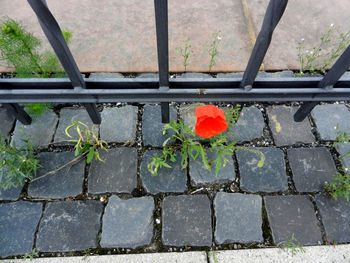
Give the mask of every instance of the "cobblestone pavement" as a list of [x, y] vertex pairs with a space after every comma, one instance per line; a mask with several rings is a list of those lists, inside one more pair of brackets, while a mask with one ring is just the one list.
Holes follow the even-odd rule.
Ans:
[[[88, 252], [98, 254], [153, 252], [244, 248], [278, 246], [288, 241], [292, 235], [303, 245], [337, 244], [350, 243], [350, 203], [342, 199], [336, 201], [322, 193], [325, 182], [331, 181], [332, 177], [341, 166], [338, 157], [350, 149], [346, 144], [333, 147], [327, 143], [335, 138], [337, 124], [342, 131], [350, 132], [350, 116], [349, 105], [345, 103], [320, 103], [305, 121], [296, 124], [291, 120], [298, 104], [250, 104], [244, 105], [235, 129], [239, 146], [260, 149], [265, 155], [265, 165], [258, 169], [256, 155], [239, 149], [217, 177], [204, 170], [200, 163], [191, 161], [187, 170], [181, 170], [178, 161], [169, 169], [163, 169], [154, 178], [147, 170], [147, 164], [151, 155], [160, 150], [162, 143], [169, 135], [161, 135], [160, 105], [119, 104], [97, 105], [102, 114], [102, 123], [98, 128], [100, 137], [109, 143], [108, 152], [101, 153], [105, 163], [94, 162], [90, 165], [80, 162], [53, 175], [25, 185], [19, 188], [0, 192], [0, 257], [4, 258], [23, 255], [31, 252], [34, 247], [43, 256], [82, 255]], [[76, 106], [56, 105], [52, 111], [34, 120], [30, 127], [17, 122], [0, 107], [1, 134], [19, 143], [23, 130], [32, 137], [34, 143], [40, 149], [38, 155], [43, 167], [39, 169], [37, 177], [73, 159], [73, 146], [65, 143], [64, 130], [72, 118], [91, 124], [85, 110]], [[192, 123], [190, 114], [184, 111], [185, 105], [171, 104], [171, 119], [183, 118], [186, 123]], [[341, 161], [348, 166], [350, 160], [346, 158]]]

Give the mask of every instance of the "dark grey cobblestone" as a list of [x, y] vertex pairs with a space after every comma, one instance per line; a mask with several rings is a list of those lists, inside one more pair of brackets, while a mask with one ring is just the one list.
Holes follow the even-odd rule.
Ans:
[[21, 201], [12, 203], [0, 204], [0, 257], [5, 257], [18, 255], [22, 255], [26, 253], [31, 253], [34, 242], [34, 236], [42, 211], [42, 203], [25, 202]]
[[[90, 130], [93, 124], [86, 110], [85, 109], [67, 108], [63, 108], [60, 112], [60, 117], [58, 126], [55, 134], [54, 141], [57, 144], [71, 144], [66, 141], [70, 139], [65, 133], [65, 130], [70, 124], [71, 126], [73, 117], [75, 121], [79, 121], [85, 123], [83, 124], [89, 125], [88, 126]], [[69, 131], [73, 139], [78, 139], [78, 135], [74, 128]], [[98, 126], [95, 126], [94, 130], [98, 135], [98, 130], [99, 130]]]
[[322, 191], [326, 182], [332, 182], [333, 177], [336, 173], [336, 168], [332, 157], [329, 151], [324, 147], [319, 147], [315, 148], [296, 148], [287, 150], [288, 157], [293, 176], [293, 180], [297, 191], [304, 192], [309, 192]]
[[[83, 189], [84, 174], [85, 160], [80, 161], [72, 166], [68, 166], [54, 174], [50, 175], [36, 181], [30, 183], [28, 190], [28, 195], [32, 197], [49, 198], [59, 198], [74, 197], [82, 193]], [[40, 153], [38, 157], [40, 163], [43, 167], [39, 169], [37, 173], [37, 177], [41, 176], [60, 167], [65, 164], [69, 162], [75, 158], [74, 153], [70, 152], [62, 152], [58, 153], [52, 152], [46, 153]]]
[[243, 76], [244, 72], [235, 72], [233, 73], [219, 73], [217, 74], [217, 78], [243, 78]]
[[[337, 135], [337, 131], [350, 132], [350, 113], [346, 106], [339, 104], [340, 105], [334, 104], [327, 104], [325, 105], [319, 105], [314, 108], [312, 112], [312, 117], [313, 117], [319, 133], [322, 140], [335, 140]], [[338, 127], [339, 125], [339, 129], [335, 129]]]
[[256, 195], [247, 195], [236, 193], [217, 193], [217, 194], [214, 200], [214, 205], [216, 221], [215, 236], [215, 240], [217, 244], [236, 243], [242, 243], [263, 242], [262, 227], [262, 200], [260, 196]]
[[229, 161], [227, 162], [225, 167], [221, 168], [217, 176], [215, 176], [215, 164], [214, 162], [217, 157], [216, 152], [211, 152], [207, 151], [208, 159], [213, 165], [211, 171], [208, 171], [204, 166], [202, 160], [199, 155], [195, 161], [190, 157], [189, 164], [189, 171], [192, 185], [197, 186], [209, 184], [218, 184], [232, 182], [235, 178], [235, 169], [232, 157], [230, 156], [225, 156]]
[[8, 138], [11, 131], [15, 122], [15, 118], [10, 114], [8, 112], [5, 108], [0, 108], [0, 119], [1, 123], [0, 128], [0, 135], [4, 137], [4, 138]]
[[245, 150], [237, 150], [237, 157], [240, 174], [240, 188], [245, 191], [252, 192], [275, 192], [284, 191], [288, 189], [288, 185], [283, 151], [279, 149], [272, 147], [265, 148], [261, 147], [255, 148], [247, 148], [261, 151], [265, 156], [265, 161], [263, 167], [258, 167], [258, 163], [260, 159], [260, 155], [256, 153]]
[[67, 201], [48, 203], [46, 207], [41, 221], [39, 227], [36, 243], [36, 249], [41, 252], [58, 252], [79, 251], [97, 247], [99, 228], [100, 230], [100, 223], [103, 207], [102, 203], [95, 201], [77, 201], [73, 202]]
[[[161, 108], [159, 104], [154, 106], [150, 105], [145, 105], [144, 110], [142, 123], [143, 141], [144, 145], [149, 145], [157, 147], [161, 147], [166, 139], [170, 137], [173, 133], [169, 131], [163, 136], [163, 129], [165, 124], [161, 122]], [[170, 121], [176, 121], [177, 117], [176, 109], [170, 105]]]
[[340, 158], [342, 162], [345, 167], [350, 169], [350, 155], [346, 156], [343, 156], [350, 152], [350, 143], [340, 143], [342, 144], [337, 144], [335, 147], [339, 154], [341, 155]]
[[173, 163], [169, 162], [169, 164], [173, 168], [161, 168], [156, 176], [152, 176], [152, 174], [147, 170], [147, 166], [150, 162], [152, 157], [154, 157], [157, 152], [159, 157], [161, 151], [152, 150], [146, 152], [143, 157], [141, 165], [140, 175], [143, 185], [147, 192], [153, 194], [157, 194], [163, 192], [182, 192], [186, 191], [187, 187], [187, 174], [186, 169], [182, 170], [181, 167], [181, 156], [179, 152], [176, 157], [176, 162]]
[[231, 142], [233, 141], [242, 142], [254, 140], [263, 137], [263, 131], [265, 124], [263, 116], [260, 110], [254, 106], [249, 107], [244, 107], [238, 120], [236, 124], [229, 130], [225, 132], [227, 140]]
[[269, 120], [269, 125], [271, 129], [275, 143], [278, 146], [292, 145], [298, 143], [311, 143], [315, 141], [315, 139], [311, 131], [311, 126], [309, 122], [308, 117], [301, 122], [295, 122], [293, 117], [298, 108], [297, 107], [277, 106], [267, 107], [267, 112]]
[[170, 246], [211, 246], [212, 242], [211, 208], [209, 198], [205, 195], [197, 195], [187, 196], [173, 196], [165, 197], [163, 201], [162, 212], [162, 237], [163, 245]]
[[0, 189], [0, 200], [17, 200], [20, 196], [21, 192], [23, 188], [23, 185], [16, 187], [12, 187], [6, 190], [2, 189]]
[[137, 107], [132, 106], [128, 106], [130, 105], [119, 108], [106, 108], [102, 111], [101, 115], [102, 121], [100, 127], [100, 135], [102, 139], [108, 142], [117, 142], [136, 141], [137, 116]]
[[159, 74], [155, 73], [141, 73], [143, 74], [139, 74], [135, 77], [138, 78], [154, 78], [158, 79], [159, 78]]
[[153, 222], [154, 202], [152, 197], [133, 198], [128, 200], [123, 200], [116, 196], [112, 196], [109, 200], [103, 219], [101, 243], [101, 247], [108, 247], [135, 248], [141, 246], [149, 245], [151, 242], [153, 234]]
[[23, 125], [17, 120], [16, 125], [12, 139], [12, 143], [14, 143], [18, 147], [24, 145], [23, 139], [29, 138], [31, 143], [34, 147], [45, 146], [51, 143], [53, 138], [57, 123], [58, 119], [57, 115], [51, 111], [47, 111], [43, 115], [34, 117], [31, 125]]
[[350, 202], [349, 202], [342, 198], [335, 200], [332, 197], [319, 194], [316, 197], [316, 203], [321, 215], [322, 221], [325, 228], [327, 239], [329, 242], [334, 241], [338, 243], [345, 243], [350, 242]]
[[322, 242], [321, 232], [317, 224], [317, 221], [314, 209], [311, 201], [309, 197], [300, 195], [298, 196], [290, 196], [266, 196], [264, 197], [267, 214], [272, 233], [273, 239], [275, 245], [286, 243], [292, 237], [293, 233], [295, 237], [302, 245], [315, 245]]
[[137, 150], [133, 148], [120, 147], [115, 149], [109, 149], [108, 152], [102, 151], [99, 155], [104, 162], [94, 161], [91, 164], [88, 179], [88, 192], [94, 194], [106, 193], [110, 192], [119, 193], [131, 193], [133, 189], [137, 187]]

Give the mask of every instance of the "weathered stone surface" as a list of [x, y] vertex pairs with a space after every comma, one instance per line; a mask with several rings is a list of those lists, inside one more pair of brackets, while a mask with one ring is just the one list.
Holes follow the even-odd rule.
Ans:
[[23, 188], [23, 185], [21, 185], [17, 187], [12, 187], [6, 190], [2, 189], [0, 189], [0, 200], [17, 200], [19, 197]]
[[102, 139], [108, 142], [124, 142], [128, 141], [135, 140], [136, 136], [137, 122], [137, 107], [127, 105], [123, 107], [119, 108], [105, 108], [102, 112], [101, 116], [102, 120], [100, 127], [100, 135]]
[[343, 164], [346, 168], [350, 169], [350, 156], [343, 156], [350, 152], [350, 143], [340, 143], [342, 144], [337, 144], [335, 147], [338, 152], [341, 156], [340, 158]]
[[[81, 194], [83, 189], [84, 173], [85, 161], [83, 160], [75, 164], [68, 166], [61, 170], [51, 175], [30, 183], [28, 190], [28, 195], [33, 197], [48, 198], [60, 198], [73, 197]], [[37, 171], [37, 178], [62, 166], [71, 161], [75, 158], [74, 153], [70, 152], [49, 152], [45, 153], [40, 153], [38, 157], [39, 162], [44, 166]]]
[[4, 138], [8, 138], [9, 134], [11, 131], [13, 127], [15, 120], [15, 118], [4, 108], [0, 108], [0, 124], [1, 122], [0, 131], [0, 135], [4, 137]]
[[65, 201], [48, 203], [45, 210], [39, 226], [36, 243], [36, 249], [41, 252], [63, 252], [84, 250], [97, 247], [98, 238], [98, 234], [100, 227], [100, 223], [103, 207], [102, 203], [95, 201], [75, 201], [73, 202]]
[[152, 222], [154, 207], [154, 202], [152, 197], [133, 198], [128, 200], [123, 200], [116, 196], [112, 196], [109, 200], [103, 218], [102, 230], [101, 247], [111, 247], [134, 248], [150, 244], [153, 236], [153, 222]]
[[298, 195], [300, 196], [265, 196], [264, 199], [268, 218], [274, 242], [276, 244], [287, 242], [294, 233], [295, 238], [304, 245], [312, 245], [317, 244], [322, 241], [321, 233], [319, 227], [318, 227], [314, 209], [311, 200], [306, 196]]
[[319, 105], [314, 108], [312, 112], [312, 117], [313, 117], [319, 133], [322, 140], [335, 140], [337, 136], [337, 131], [346, 132], [350, 133], [350, 113], [346, 106], [341, 104], [328, 104], [324, 105]]
[[226, 164], [226, 166], [220, 169], [218, 174], [219, 175], [215, 176], [215, 164], [214, 162], [217, 157], [216, 152], [208, 152], [208, 160], [213, 163], [212, 170], [208, 171], [204, 166], [202, 161], [201, 156], [198, 156], [196, 160], [190, 158], [189, 163], [189, 170], [192, 186], [196, 186], [208, 184], [216, 184], [232, 182], [235, 178], [235, 169], [232, 157], [230, 156], [224, 156], [229, 160]]
[[[194, 132], [195, 128], [196, 120], [195, 112], [198, 105], [194, 104], [182, 104], [180, 107], [180, 116], [184, 124], [191, 128]], [[195, 138], [199, 139], [202, 138], [197, 135], [195, 135]]]
[[[93, 123], [85, 109], [71, 108], [63, 108], [60, 112], [60, 118], [58, 126], [55, 134], [54, 141], [55, 143], [60, 144], [70, 144], [67, 140], [71, 139], [65, 134], [65, 130], [68, 126], [72, 124], [73, 117], [75, 121], [79, 121], [85, 123], [83, 124], [89, 125], [88, 126], [90, 130], [93, 124]], [[79, 138], [77, 133], [75, 129], [73, 127], [69, 132], [73, 139], [77, 139]], [[95, 126], [94, 132], [98, 134], [98, 126]]]
[[143, 74], [139, 74], [135, 77], [140, 78], [154, 78], [158, 79], [159, 78], [159, 74], [155, 73], [141, 73]]
[[124, 78], [124, 76], [120, 73], [91, 73], [89, 77], [90, 78], [98, 79], [109, 78]]
[[350, 202], [346, 201], [346, 199], [342, 198], [335, 200], [330, 196], [326, 196], [322, 194], [318, 194], [316, 197], [316, 204], [320, 212], [323, 224], [325, 228], [327, 239], [329, 241], [334, 241], [338, 243], [346, 243], [350, 242]]
[[212, 242], [212, 235], [211, 216], [210, 201], [206, 195], [195, 195], [187, 196], [169, 196], [164, 198], [162, 209], [162, 240], [164, 245], [173, 246], [183, 246], [187, 245], [194, 246], [211, 246]]
[[271, 129], [276, 146], [281, 146], [290, 145], [298, 143], [311, 143], [315, 141], [315, 139], [311, 131], [311, 126], [307, 118], [300, 122], [295, 122], [293, 117], [298, 108], [297, 107], [277, 106], [267, 107], [267, 113], [269, 120], [269, 125]]
[[52, 141], [56, 127], [58, 119], [57, 115], [52, 111], [48, 111], [43, 114], [44, 115], [33, 117], [32, 124], [28, 125], [24, 125], [17, 121], [15, 131], [14, 129], [14, 134], [12, 138], [12, 143], [15, 143], [16, 146], [23, 146], [24, 144], [23, 139], [29, 138], [31, 143], [36, 147], [43, 146], [47, 146]]
[[262, 152], [265, 157], [265, 161], [263, 167], [258, 167], [258, 163], [261, 157], [259, 154], [245, 150], [238, 150], [237, 153], [238, 164], [240, 173], [240, 188], [245, 191], [252, 192], [275, 192], [284, 191], [288, 189], [288, 185], [283, 151], [279, 149], [271, 147], [267, 148], [260, 147], [256, 148], [247, 148], [250, 149], [257, 150]]
[[329, 151], [324, 147], [318, 147], [316, 148], [301, 148], [289, 149], [287, 150], [289, 162], [292, 170], [294, 183], [297, 190], [301, 192], [307, 192], [322, 191], [324, 187], [326, 181], [330, 182], [336, 173], [336, 168], [332, 157]]
[[217, 244], [234, 243], [242, 243], [263, 242], [262, 229], [262, 200], [260, 196], [256, 195], [247, 195], [236, 193], [217, 193], [217, 194], [214, 200], [214, 206], [216, 219], [215, 240]]
[[120, 193], [131, 193], [133, 189], [137, 187], [137, 150], [133, 148], [120, 147], [122, 148], [109, 149], [108, 152], [103, 151], [100, 153], [100, 157], [104, 162], [93, 161], [91, 164], [88, 179], [88, 192], [94, 194], [111, 192]]
[[160, 151], [152, 150], [146, 152], [143, 157], [140, 174], [143, 186], [145, 187], [146, 191], [152, 194], [156, 194], [162, 192], [184, 192], [187, 188], [187, 174], [186, 169], [182, 170], [181, 167], [181, 154], [177, 152], [176, 161], [175, 163], [169, 162], [169, 165], [173, 168], [163, 168], [159, 169], [158, 174], [154, 177], [147, 169], [147, 165], [151, 162], [151, 158], [155, 156], [156, 152], [159, 156], [161, 153]]
[[42, 211], [42, 203], [24, 202], [21, 201], [12, 203], [0, 204], [0, 257], [5, 257], [17, 255], [22, 255], [26, 253], [31, 253], [32, 248], [34, 243], [34, 236]]
[[212, 76], [208, 74], [202, 73], [184, 73], [180, 75], [179, 78], [212, 78]]
[[[144, 110], [142, 124], [143, 141], [144, 145], [149, 145], [157, 147], [161, 147], [166, 139], [170, 137], [173, 133], [169, 131], [163, 136], [163, 129], [165, 124], [161, 122], [161, 109], [160, 105], [153, 106], [149, 105], [145, 105]], [[176, 121], [177, 117], [176, 109], [170, 105], [170, 121]]]
[[265, 124], [263, 116], [260, 110], [254, 106], [249, 107], [244, 107], [238, 120], [236, 124], [231, 129], [226, 132], [225, 131], [228, 141], [235, 141], [240, 142], [249, 141], [263, 137], [263, 131]]
[[231, 73], [219, 73], [217, 74], [217, 78], [243, 78], [243, 76], [244, 72], [233, 72]]
[[259, 71], [257, 77], [266, 78], [290, 78], [294, 77], [294, 75], [293, 71], [289, 70], [285, 70], [283, 71], [273, 72]]

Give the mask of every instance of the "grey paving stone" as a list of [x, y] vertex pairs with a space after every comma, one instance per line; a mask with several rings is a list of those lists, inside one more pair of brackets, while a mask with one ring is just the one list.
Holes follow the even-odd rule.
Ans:
[[[47, 198], [63, 198], [76, 196], [82, 193], [83, 188], [85, 161], [82, 160], [72, 166], [68, 166], [54, 174], [45, 177], [29, 184], [28, 195], [32, 197]], [[40, 164], [44, 167], [38, 169], [37, 176], [38, 177], [56, 169], [69, 162], [75, 158], [74, 153], [70, 152], [48, 152], [46, 153], [40, 153], [38, 157]]]
[[277, 146], [281, 146], [290, 145], [298, 143], [311, 143], [315, 141], [315, 139], [311, 131], [311, 126], [307, 117], [303, 122], [295, 122], [293, 117], [298, 108], [297, 107], [277, 106], [267, 107], [267, 113], [269, 120], [269, 125], [271, 129], [273, 135], [274, 141]]
[[288, 149], [287, 152], [289, 161], [293, 176], [293, 180], [297, 191], [303, 192], [307, 192], [322, 191], [324, 187], [326, 181], [330, 182], [336, 173], [336, 168], [332, 157], [329, 151], [324, 147], [318, 147], [316, 148], [302, 148]]
[[[60, 112], [60, 117], [58, 126], [55, 134], [54, 141], [57, 144], [72, 144], [67, 142], [70, 138], [65, 134], [65, 130], [68, 126], [72, 124], [73, 117], [75, 121], [79, 121], [85, 123], [83, 124], [89, 125], [88, 126], [90, 130], [93, 124], [86, 110], [85, 109], [69, 108], [63, 108]], [[77, 133], [74, 129], [70, 129], [70, 135], [74, 138], [72, 139], [77, 139], [78, 137]], [[95, 125], [94, 131], [98, 134], [99, 127]]]
[[4, 108], [0, 108], [0, 124], [1, 122], [0, 131], [0, 135], [4, 137], [4, 138], [8, 138], [9, 134], [11, 131], [13, 127], [15, 120], [15, 118]]
[[248, 195], [236, 193], [217, 193], [214, 202], [214, 206], [216, 219], [215, 240], [217, 244], [236, 243], [242, 243], [263, 242], [262, 227], [262, 200], [260, 196], [256, 195]]
[[91, 73], [89, 77], [90, 78], [98, 79], [105, 78], [124, 78], [124, 76], [120, 73]]
[[17, 120], [16, 125], [12, 139], [12, 143], [15, 143], [16, 146], [19, 147], [24, 145], [23, 139], [29, 138], [34, 147], [47, 146], [52, 141], [58, 120], [57, 115], [51, 110], [44, 113], [43, 115], [33, 118], [32, 124], [28, 125], [23, 125]]
[[157, 78], [157, 79], [159, 78], [159, 74], [155, 73], [143, 73], [138, 75], [135, 77], [140, 78]]
[[237, 153], [238, 164], [240, 173], [240, 188], [245, 191], [252, 192], [275, 192], [284, 191], [288, 189], [288, 184], [287, 180], [285, 163], [283, 151], [279, 149], [272, 147], [267, 148], [259, 147], [257, 148], [247, 148], [261, 151], [265, 157], [265, 161], [263, 167], [258, 167], [258, 163], [260, 160], [260, 155], [256, 153], [245, 150], [238, 150]]
[[23, 185], [21, 185], [17, 187], [12, 187], [6, 190], [0, 189], [0, 200], [17, 200], [19, 197], [23, 188]]
[[[196, 121], [195, 111], [198, 106], [199, 105], [193, 104], [184, 104], [180, 106], [180, 117], [185, 125], [189, 126], [192, 130], [193, 131], [195, 131], [195, 127]], [[195, 135], [196, 140], [197, 139], [199, 139], [202, 138], [197, 135]]]
[[102, 120], [100, 127], [100, 135], [102, 139], [108, 142], [124, 142], [128, 141], [135, 140], [136, 136], [137, 122], [137, 107], [131, 106], [130, 105], [119, 108], [105, 108], [102, 112], [101, 116]]
[[343, 156], [350, 152], [350, 143], [340, 143], [342, 144], [337, 144], [335, 147], [338, 152], [341, 156], [341, 158], [340, 156], [342, 162], [345, 167], [350, 169], [350, 156]]
[[187, 190], [187, 173], [186, 169], [182, 170], [181, 167], [181, 156], [179, 152], [176, 157], [176, 162], [173, 163], [169, 162], [169, 164], [173, 168], [161, 168], [156, 176], [152, 176], [152, 174], [147, 170], [147, 166], [150, 162], [152, 157], [154, 157], [157, 152], [159, 157], [161, 151], [152, 150], [146, 152], [143, 157], [141, 165], [140, 178], [141, 176], [142, 183], [148, 193], [155, 194], [163, 192], [183, 192]]
[[[170, 137], [173, 133], [169, 131], [163, 136], [163, 129], [165, 124], [161, 122], [161, 109], [160, 105], [150, 106], [152, 105], [145, 105], [144, 110], [142, 124], [143, 141], [144, 145], [149, 145], [157, 147], [161, 147], [166, 139]], [[176, 109], [170, 105], [170, 121], [176, 121], [177, 117]]]
[[134, 148], [119, 147], [121, 148], [109, 149], [108, 152], [101, 151], [100, 156], [104, 162], [95, 161], [91, 163], [88, 179], [88, 192], [94, 194], [111, 192], [120, 193], [131, 193], [133, 189], [137, 187], [137, 150]]
[[259, 71], [257, 77], [268, 78], [293, 78], [294, 76], [294, 75], [293, 71], [289, 70], [287, 70], [283, 71], [273, 72]]
[[18, 255], [22, 255], [26, 253], [31, 253], [34, 242], [34, 236], [42, 211], [42, 203], [24, 202], [21, 201], [12, 203], [0, 204], [0, 257], [5, 257]]
[[209, 74], [201, 73], [196, 73], [186, 72], [188, 73], [184, 73], [179, 76], [179, 78], [211, 78], [213, 77]]
[[236, 124], [229, 130], [226, 133], [227, 140], [231, 142], [234, 141], [240, 142], [249, 141], [263, 137], [263, 131], [265, 124], [263, 116], [260, 110], [254, 106], [249, 107], [244, 107], [238, 120]]
[[208, 184], [218, 184], [232, 182], [235, 178], [235, 169], [232, 157], [228, 156], [224, 157], [230, 160], [227, 162], [225, 167], [221, 168], [217, 176], [215, 176], [215, 164], [214, 162], [217, 157], [216, 152], [208, 152], [208, 160], [212, 162], [213, 166], [211, 172], [206, 169], [203, 164], [200, 156], [199, 155], [195, 161], [190, 157], [189, 164], [189, 170], [192, 186], [196, 186]]
[[36, 243], [36, 249], [41, 252], [60, 252], [77, 251], [92, 248], [96, 248], [98, 243], [98, 235], [100, 227], [100, 223], [103, 207], [102, 203], [95, 201], [63, 201], [59, 202], [48, 203], [45, 210], [39, 226]]
[[162, 237], [163, 245], [172, 246], [183, 246], [187, 245], [192, 246], [211, 246], [212, 242], [211, 208], [209, 198], [205, 195], [194, 195], [188, 196], [182, 195], [184, 196], [169, 196], [164, 198], [162, 209]]
[[[84, 256], [70, 256], [58, 257], [38, 258], [34, 258], [30, 263], [80, 263], [84, 262], [89, 263], [151, 263], [208, 263], [207, 258], [207, 253], [204, 251], [196, 251], [194, 252], [189, 252], [153, 253], [131, 254], [108, 255]], [[3, 263], [23, 263], [23, 259], [18, 259], [14, 260], [13, 259], [9, 260], [0, 261]], [[344, 252], [337, 249], [337, 252]]]
[[297, 196], [265, 196], [264, 199], [268, 218], [274, 242], [276, 245], [281, 243], [288, 242], [288, 241], [294, 233], [295, 238], [303, 245], [314, 245], [322, 242], [322, 238], [320, 230], [317, 224], [315, 213], [311, 200], [306, 196], [299, 195]]
[[322, 194], [318, 194], [316, 197], [316, 204], [318, 208], [321, 215], [322, 221], [325, 228], [327, 239], [329, 241], [334, 241], [338, 243], [346, 243], [350, 242], [350, 202], [346, 201], [346, 199], [340, 198], [338, 200], [334, 200], [331, 196], [326, 196]]
[[102, 230], [101, 247], [111, 247], [134, 248], [149, 245], [151, 242], [153, 234], [153, 223], [154, 201], [152, 197], [133, 198], [128, 200], [123, 200], [116, 196], [112, 196], [109, 200], [103, 218]]
[[[346, 106], [341, 104], [327, 104], [325, 105], [319, 105], [314, 108], [312, 112], [312, 116], [315, 122], [318, 131], [322, 140], [335, 140], [337, 135], [337, 131], [350, 132], [350, 113]], [[339, 125], [339, 129], [335, 128]]]
[[219, 73], [217, 74], [217, 78], [242, 78], [244, 73], [245, 72], [234, 72], [232, 73]]

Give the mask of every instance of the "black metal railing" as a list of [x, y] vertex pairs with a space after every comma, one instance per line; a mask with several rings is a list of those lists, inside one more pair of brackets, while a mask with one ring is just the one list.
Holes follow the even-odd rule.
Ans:
[[92, 120], [96, 125], [102, 121], [94, 103], [107, 102], [160, 102], [162, 111], [162, 122], [169, 122], [169, 102], [214, 101], [228, 102], [267, 101], [279, 102], [284, 101], [300, 101], [304, 102], [294, 116], [295, 121], [302, 121], [320, 101], [350, 100], [350, 78], [340, 78], [350, 66], [350, 45], [344, 52], [324, 77], [286, 78], [256, 78], [260, 67], [270, 44], [273, 32], [281, 18], [289, 0], [270, 0], [263, 22], [261, 30], [258, 36], [242, 79], [238, 78], [206, 79], [199, 78], [187, 79], [169, 79], [168, 28], [168, 5], [167, 0], [154, 0], [159, 74], [159, 79], [117, 79], [84, 79], [81, 74], [73, 57], [63, 37], [59, 25], [48, 8], [45, 0], [27, 0], [34, 11], [44, 32], [67, 74], [69, 79], [0, 79], [0, 100], [23, 124], [31, 124], [31, 118], [18, 103], [42, 102], [65, 103], [82, 103], [86, 108]]

